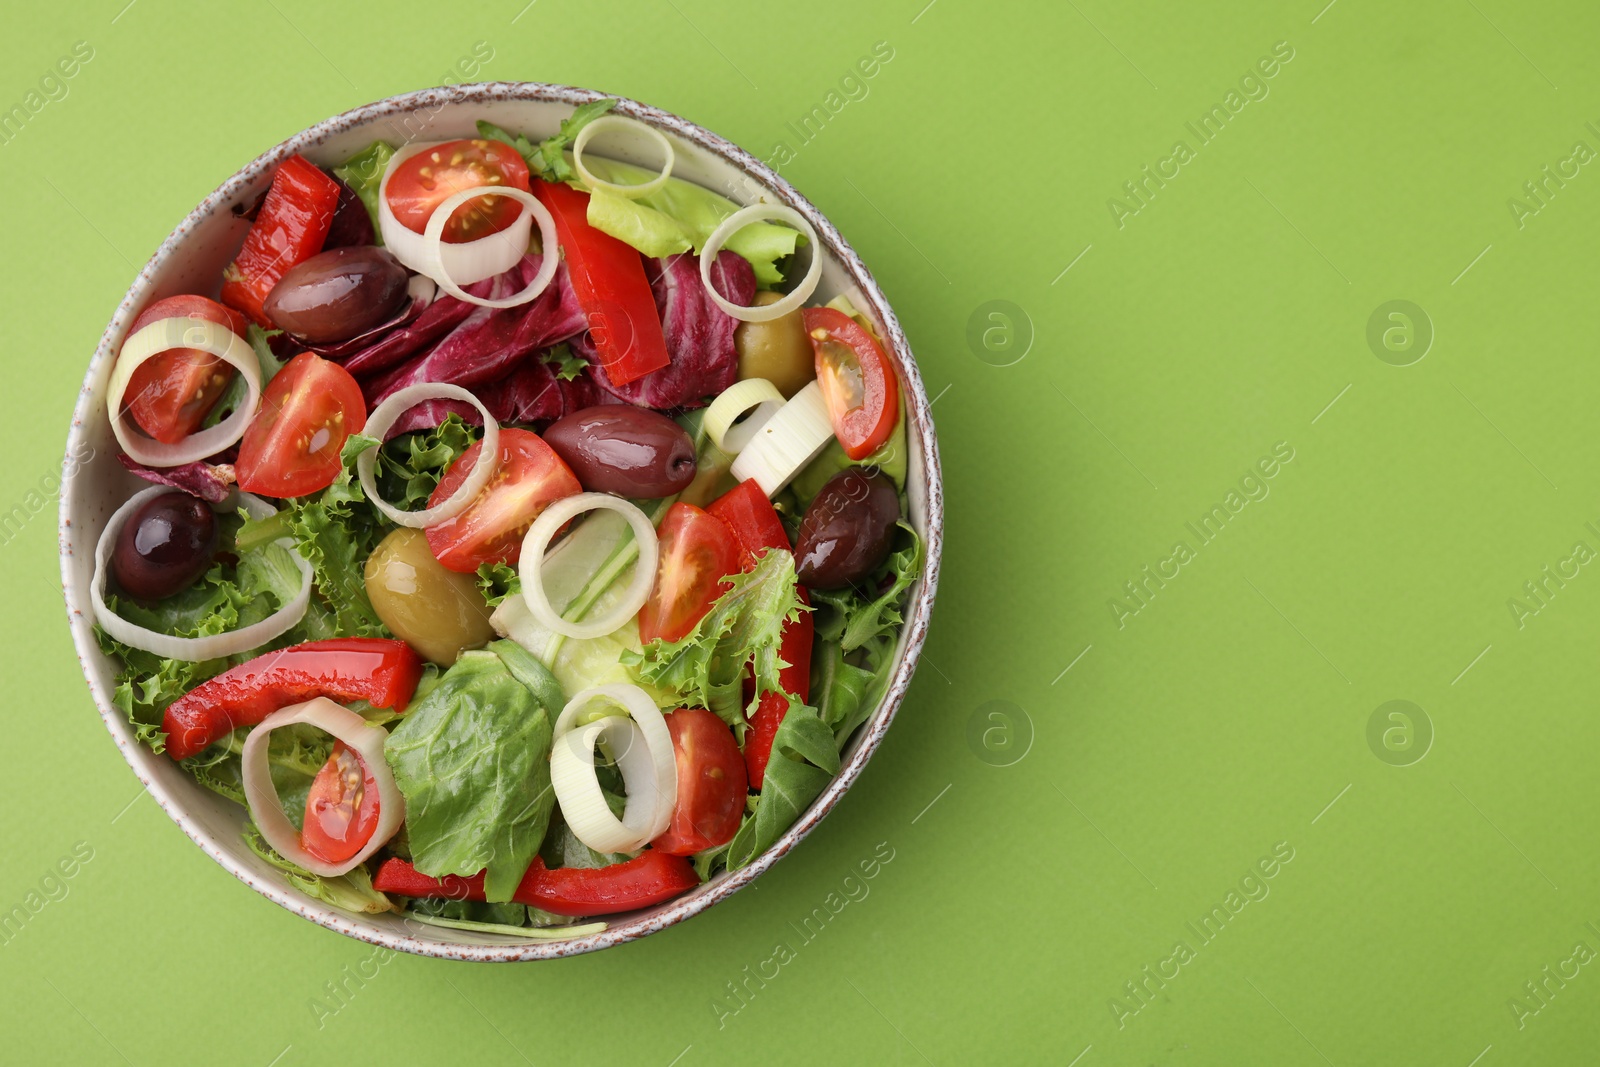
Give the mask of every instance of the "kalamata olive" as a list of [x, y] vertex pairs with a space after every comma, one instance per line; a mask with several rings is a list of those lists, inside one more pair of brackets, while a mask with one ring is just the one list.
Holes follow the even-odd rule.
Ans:
[[373, 246], [353, 246], [324, 251], [290, 268], [266, 298], [263, 308], [273, 324], [300, 343], [318, 345], [332, 344], [354, 337], [388, 320], [397, 312], [407, 296], [408, 273], [389, 251]]
[[[803, 325], [801, 312], [798, 308], [788, 314], [767, 322], [744, 322], [737, 327], [734, 338], [739, 362], [738, 379], [763, 378], [769, 380], [786, 398], [790, 398], [815, 377], [815, 353]], [[754, 306], [765, 306], [783, 298], [783, 293], [763, 291], [757, 294]]]
[[128, 595], [140, 600], [157, 600], [169, 597], [188, 587], [208, 569], [218, 545], [219, 531], [214, 513], [205, 502], [179, 490], [155, 496], [140, 507], [121, 527], [113, 549], [112, 570], [118, 584]]
[[377, 615], [391, 631], [427, 659], [445, 666], [453, 664], [462, 651], [484, 646], [493, 635], [488, 607], [473, 575], [450, 571], [437, 561], [422, 530], [401, 527], [384, 538], [369, 557], [364, 568], [366, 591]]
[[856, 466], [837, 473], [821, 488], [802, 518], [796, 545], [796, 567], [800, 583], [816, 589], [838, 589], [857, 583], [871, 574], [888, 556], [900, 510], [897, 491], [892, 480], [881, 473], [869, 473]]
[[682, 491], [695, 477], [697, 465], [694, 444], [686, 431], [671, 419], [653, 410], [621, 404], [606, 404], [579, 410], [556, 421], [542, 434], [545, 441], [567, 463], [585, 490], [612, 493], [631, 498], [662, 498]]

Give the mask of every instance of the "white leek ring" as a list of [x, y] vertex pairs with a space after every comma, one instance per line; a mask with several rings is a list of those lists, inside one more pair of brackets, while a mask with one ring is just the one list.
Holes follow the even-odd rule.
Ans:
[[461, 387], [445, 383], [419, 383], [399, 390], [380, 403], [368, 417], [363, 433], [381, 442], [392, 425], [407, 411], [419, 403], [435, 399], [451, 399], [471, 403], [482, 414], [484, 428], [481, 453], [468, 476], [451, 496], [436, 506], [409, 512], [395, 507], [379, 497], [375, 476], [378, 446], [374, 445], [360, 453], [356, 461], [358, 478], [366, 496], [381, 513], [398, 525], [414, 528], [423, 528], [441, 523], [458, 515], [468, 507], [486, 485], [499, 465], [498, 424], [486, 407], [473, 393]]
[[[287, 548], [303, 579], [298, 593], [278, 611], [255, 623], [226, 633], [189, 638], [159, 633], [136, 624], [111, 611], [104, 598], [112, 552], [123, 525], [142, 505], [155, 496], [176, 491], [167, 485], [155, 485], [135, 494], [110, 516], [97, 544], [90, 593], [92, 610], [103, 631], [120, 643], [170, 659], [194, 663], [231, 656], [259, 647], [295, 627], [307, 611], [314, 580], [314, 569], [293, 547], [288, 537], [275, 542]], [[275, 508], [249, 493], [239, 493], [239, 499], [253, 519], [261, 519], [276, 513]]]
[[[548, 210], [532, 193], [514, 188], [495, 186], [480, 186], [459, 192], [444, 200], [430, 217], [423, 237], [433, 270], [426, 271], [444, 291], [462, 301], [493, 309], [509, 308], [530, 302], [542, 294], [554, 278], [559, 263], [558, 242], [554, 221]], [[517, 200], [527, 209], [506, 233], [520, 226], [527, 231], [529, 218], [538, 220], [541, 237], [541, 266], [533, 281], [517, 294], [501, 299], [475, 297], [460, 287], [483, 278], [454, 279], [446, 264], [447, 249], [461, 246], [444, 244], [442, 240], [443, 229], [451, 214], [468, 200], [485, 195], [498, 195]], [[522, 249], [527, 249], [527, 236], [523, 234]], [[511, 266], [522, 258], [520, 254]]]
[[[648, 598], [655, 579], [659, 552], [655, 529], [649, 518], [636, 506], [624, 499], [606, 494], [590, 492], [563, 498], [549, 505], [530, 526], [522, 545], [519, 568], [523, 599], [536, 619], [547, 629], [573, 639], [592, 639], [610, 635], [636, 615]], [[639, 555], [632, 580], [610, 613], [600, 619], [586, 622], [564, 619], [553, 607], [543, 586], [542, 563], [548, 547], [558, 530], [578, 514], [597, 509], [615, 510], [629, 522], [639, 547]]]
[[[533, 216], [526, 210], [506, 229], [469, 242], [446, 244], [440, 241], [436, 252], [423, 233], [419, 233], [402, 224], [394, 215], [387, 198], [387, 186], [397, 167], [417, 154], [436, 150], [442, 141], [405, 146], [392, 156], [381, 180], [379, 191], [379, 230], [385, 245], [404, 265], [430, 278], [460, 299], [481, 304], [484, 299], [461, 295], [459, 288], [505, 272], [516, 266], [528, 249]], [[526, 205], [526, 199], [512, 195], [523, 191], [499, 186], [486, 186], [484, 191], [511, 196]], [[429, 223], [441, 217], [440, 232], [459, 201], [439, 216], [437, 209], [429, 218]], [[545, 247], [554, 247], [554, 239], [546, 241]], [[455, 289], [446, 286], [447, 278]], [[541, 234], [546, 233], [541, 222]]]
[[[753, 378], [737, 382], [719, 395], [706, 410], [703, 426], [713, 443], [729, 455], [737, 455], [747, 446], [757, 433], [786, 403], [780, 391], [767, 379]], [[742, 422], [736, 421], [748, 412], [748, 417]]]
[[[383, 754], [388, 731], [367, 723], [361, 716], [326, 698], [321, 697], [273, 712], [250, 731], [241, 752], [241, 778], [252, 820], [266, 842], [280, 855], [312, 873], [324, 877], [338, 877], [362, 863], [396, 834], [404, 818], [404, 800]], [[319, 728], [343, 743], [359, 757], [366, 775], [371, 776], [379, 792], [378, 820], [371, 837], [353, 857], [340, 863], [329, 863], [312, 855], [303, 847], [301, 836], [287, 816], [271, 776], [268, 748], [270, 733], [279, 727], [301, 723]]]
[[[675, 163], [675, 151], [671, 142], [657, 129], [639, 121], [616, 115], [604, 115], [592, 120], [581, 129], [572, 147], [574, 169], [590, 190], [599, 190], [618, 196], [631, 199], [646, 196], [663, 187], [670, 177]], [[584, 152], [590, 140], [598, 133], [608, 129], [643, 134], [660, 146], [664, 159], [660, 174], [647, 182], [635, 184], [619, 184], [600, 179], [589, 171], [584, 161]]]
[[[591, 688], [576, 695], [558, 716], [551, 756], [551, 782], [566, 821], [578, 839], [597, 851], [613, 853], [633, 852], [668, 829], [677, 799], [676, 761], [670, 733], [658, 708], [639, 686], [618, 684]], [[603, 739], [614, 754], [628, 795], [621, 821], [610, 812], [595, 774], [595, 745]], [[629, 715], [610, 714], [582, 726], [573, 725], [581, 710], [598, 700], [610, 701]]]
[[[822, 252], [815, 230], [800, 213], [786, 206], [775, 204], [755, 204], [736, 211], [721, 222], [707, 239], [700, 253], [700, 270], [702, 281], [711, 300], [731, 317], [746, 322], [766, 322], [780, 318], [803, 306], [817, 288], [821, 278]], [[759, 306], [746, 306], [733, 303], [716, 291], [711, 278], [711, 268], [726, 241], [748, 224], [768, 220], [785, 222], [801, 231], [811, 246], [811, 259], [807, 272], [791, 292], [771, 304]]]
[[782, 489], [822, 451], [833, 437], [832, 426], [818, 380], [813, 380], [804, 387], [755, 433], [752, 441], [737, 455], [731, 467], [732, 476], [740, 482], [754, 478], [769, 497]]
[[[206, 459], [239, 441], [255, 414], [261, 395], [260, 362], [249, 344], [225, 326], [197, 317], [172, 317], [150, 323], [128, 338], [122, 347], [109, 386], [108, 414], [116, 440], [130, 458], [149, 467], [171, 467]], [[161, 443], [128, 426], [123, 412], [125, 392], [136, 369], [151, 358], [174, 349], [195, 349], [214, 355], [238, 370], [243, 375], [248, 391], [244, 404], [215, 426], [195, 432], [176, 444]]]

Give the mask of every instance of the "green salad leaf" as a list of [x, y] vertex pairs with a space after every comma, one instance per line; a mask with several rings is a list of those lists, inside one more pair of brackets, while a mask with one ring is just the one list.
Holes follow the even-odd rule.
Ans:
[[521, 590], [520, 575], [516, 567], [503, 563], [486, 563], [481, 565], [476, 572], [477, 584], [485, 599], [487, 606], [492, 609], [497, 607], [510, 596], [520, 596]]
[[727, 848], [723, 861], [729, 870], [737, 870], [751, 862], [774, 843], [825, 788], [839, 768], [839, 760], [832, 733], [818, 718], [815, 709], [802, 704], [793, 704], [775, 734], [772, 754], [764, 773], [763, 785], [754, 812], [747, 816]]
[[[252, 549], [286, 536], [293, 540], [297, 552], [313, 565], [322, 614], [330, 614], [337, 633], [343, 636], [389, 636], [365, 592], [364, 562], [393, 525], [371, 505], [353, 474], [354, 458], [363, 448], [346, 442], [344, 469], [330, 486], [319, 493], [282, 501], [278, 513], [261, 520], [247, 520], [237, 534], [240, 548]], [[378, 490], [394, 506], [410, 510], [422, 506], [455, 459], [477, 438], [477, 431], [452, 413], [438, 427], [398, 436], [381, 446], [376, 472]], [[370, 442], [370, 437], [350, 440]]]
[[579, 132], [591, 121], [615, 107], [618, 102], [614, 99], [600, 99], [579, 106], [560, 126], [557, 134], [533, 146], [524, 135], [513, 135], [491, 123], [480, 120], [477, 124], [480, 136], [509, 144], [521, 154], [537, 176], [549, 181], [571, 181], [577, 176], [564, 155], [575, 141]]
[[[238, 563], [216, 562], [191, 587], [160, 601], [144, 603], [120, 596], [113, 589], [107, 591], [106, 604], [112, 611], [145, 628], [179, 637], [213, 636], [261, 621], [284, 606], [298, 594], [302, 578], [286, 548], [269, 543], [244, 550], [237, 543], [238, 519], [222, 515], [220, 544], [233, 547]], [[235, 656], [200, 662], [173, 660], [120, 643], [96, 626], [95, 632], [102, 651], [120, 663], [112, 698], [134, 728], [138, 738], [160, 753], [165, 746], [160, 724], [166, 706], [202, 682], [269, 649], [333, 634], [327, 612], [309, 612], [299, 625], [269, 645]]]
[[[631, 245], [649, 257], [662, 258], [692, 250], [699, 255], [715, 228], [742, 206], [727, 198], [686, 180], [670, 177], [662, 187], [644, 195], [630, 198], [600, 190], [592, 190], [586, 219], [591, 225]], [[751, 262], [758, 284], [767, 287], [779, 285], [785, 278], [777, 262], [794, 254], [805, 238], [794, 228], [771, 222], [757, 222], [744, 227], [727, 240], [725, 247]], [[646, 183], [658, 173], [614, 160], [585, 154], [585, 166], [600, 180], [621, 185]]]
[[589, 365], [587, 361], [573, 354], [569, 344], [564, 342], [554, 346], [545, 353], [542, 358], [544, 362], [551, 365], [557, 378], [564, 381], [573, 381], [580, 377], [587, 369]]
[[[581, 128], [616, 104], [608, 99], [582, 105], [563, 123], [558, 134], [536, 145], [489, 122], [478, 121], [479, 135], [507, 143], [521, 153], [537, 176], [549, 181], [567, 181], [591, 193], [587, 222], [653, 258], [664, 258], [693, 249], [698, 255], [717, 226], [742, 205], [691, 182], [673, 176], [652, 193], [630, 198], [599, 190], [589, 190], [578, 178], [569, 158], [571, 146]], [[794, 254], [803, 237], [788, 226], [764, 222], [747, 225], [727, 241], [725, 248], [744, 257], [753, 267], [758, 284], [769, 287], [784, 281], [776, 262]], [[586, 152], [584, 165], [600, 180], [621, 185], [647, 183], [659, 173]]]
[[334, 174], [354, 191], [368, 211], [377, 243], [382, 244], [378, 199], [382, 177], [395, 150], [386, 142], [376, 141], [367, 148], [351, 157], [343, 164], [334, 168]]
[[549, 772], [553, 719], [563, 704], [559, 687], [530, 655], [517, 661], [515, 672], [495, 650], [466, 651], [429, 693], [413, 704], [386, 742], [385, 754], [405, 798], [407, 839], [416, 868], [428, 876], [471, 875], [484, 870], [486, 896], [490, 902], [509, 902], [545, 835], [554, 801]]
[[642, 680], [680, 695], [689, 706], [708, 707], [732, 727], [741, 743], [747, 724], [741, 689], [745, 666], [752, 666], [757, 688], [751, 707], [766, 692], [783, 691], [778, 674], [785, 665], [778, 652], [784, 623], [798, 618], [806, 608], [799, 599], [793, 555], [779, 548], [766, 551], [749, 571], [730, 577], [730, 586], [689, 634], [677, 642], [653, 641], [640, 652], [624, 651], [621, 662], [636, 669]]
[[344, 875], [335, 877], [322, 877], [307, 871], [280, 855], [263, 840], [253, 826], [247, 826], [243, 836], [248, 847], [268, 863], [284, 872], [291, 884], [312, 897], [349, 911], [376, 914], [399, 910], [387, 896], [373, 888], [370, 873], [364, 865], [358, 865]]

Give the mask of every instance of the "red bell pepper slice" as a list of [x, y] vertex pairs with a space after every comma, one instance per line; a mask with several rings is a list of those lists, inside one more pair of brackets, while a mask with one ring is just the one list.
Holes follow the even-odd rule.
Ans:
[[[583, 917], [635, 910], [669, 900], [700, 884], [689, 859], [648, 849], [632, 860], [600, 868], [562, 868], [550, 871], [536, 855], [513, 896], [513, 901], [565, 916]], [[485, 900], [483, 873], [467, 877], [452, 875], [439, 879], [421, 874], [406, 860], [391, 857], [380, 866], [372, 884], [381, 892], [410, 897], [479, 901]]]
[[671, 363], [657, 307], [639, 251], [587, 223], [588, 194], [559, 183], [534, 181], [534, 193], [552, 214], [577, 301], [589, 320], [592, 338], [599, 354], [603, 371], [613, 386], [623, 386]]
[[[764, 491], [750, 478], [708, 506], [708, 512], [730, 527], [740, 548], [742, 570], [751, 570], [761, 552], [770, 548], [791, 549], [787, 533]], [[790, 705], [784, 693], [770, 692], [762, 695], [743, 746], [750, 788], [760, 791], [775, 735]], [[780, 657], [787, 665], [778, 673], [784, 691], [805, 702], [809, 697], [810, 669], [815, 626], [811, 612], [804, 612], [799, 619], [785, 624], [780, 641]], [[800, 588], [800, 599], [809, 606], [807, 590]]]
[[258, 724], [274, 711], [318, 697], [328, 697], [337, 701], [366, 700], [377, 707], [401, 709], [410, 700], [422, 673], [422, 662], [404, 641], [373, 638], [342, 638], [306, 643], [261, 655], [204, 682], [166, 708], [163, 723], [166, 753], [176, 761], [193, 756], [238, 727]]
[[259, 325], [269, 328], [273, 325], [263, 310], [263, 302], [287, 270], [321, 251], [334, 217], [340, 194], [339, 184], [298, 154], [281, 163], [270, 188], [235, 260], [225, 269], [221, 302], [240, 310]]

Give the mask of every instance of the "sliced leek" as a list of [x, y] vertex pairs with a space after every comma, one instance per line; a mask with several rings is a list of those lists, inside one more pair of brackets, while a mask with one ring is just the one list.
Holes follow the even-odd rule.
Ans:
[[[650, 696], [636, 685], [614, 684], [584, 690], [570, 700], [556, 721], [551, 759], [551, 783], [566, 822], [578, 839], [596, 851], [614, 853], [634, 852], [667, 830], [677, 797], [676, 761], [669, 730]], [[623, 778], [628, 798], [620, 821], [609, 808], [595, 773], [595, 749], [602, 741], [610, 751]], [[590, 721], [588, 715], [598, 711], [601, 716]]]
[[[700, 271], [703, 283], [711, 300], [727, 314], [743, 322], [766, 322], [780, 318], [803, 306], [815, 290], [821, 279], [822, 252], [815, 230], [800, 213], [786, 206], [774, 204], [755, 204], [737, 211], [722, 221], [706, 240], [700, 252]], [[769, 220], [778, 220], [796, 227], [805, 237], [811, 248], [810, 264], [806, 273], [790, 292], [781, 299], [769, 305], [749, 306], [734, 304], [720, 294], [712, 283], [711, 268], [725, 243], [748, 224]]]
[[752, 378], [737, 382], [719, 395], [707, 408], [704, 418], [705, 431], [715, 445], [728, 455], [736, 455], [746, 447], [759, 431], [786, 403], [780, 391], [768, 379]]
[[[662, 188], [670, 178], [675, 162], [675, 151], [671, 142], [659, 130], [636, 120], [614, 114], [601, 116], [588, 122], [579, 133], [572, 147], [572, 164], [578, 175], [590, 190], [601, 190], [610, 194], [630, 199], [646, 196]], [[621, 184], [603, 180], [591, 173], [584, 159], [585, 150], [595, 135], [608, 130], [643, 135], [646, 139], [653, 140], [661, 149], [663, 161], [660, 173], [650, 181], [634, 184]]]
[[832, 428], [819, 383], [814, 380], [804, 387], [755, 433], [753, 440], [735, 458], [732, 468], [733, 477], [740, 482], [753, 477], [769, 497], [778, 492], [823, 450], [833, 437]]

